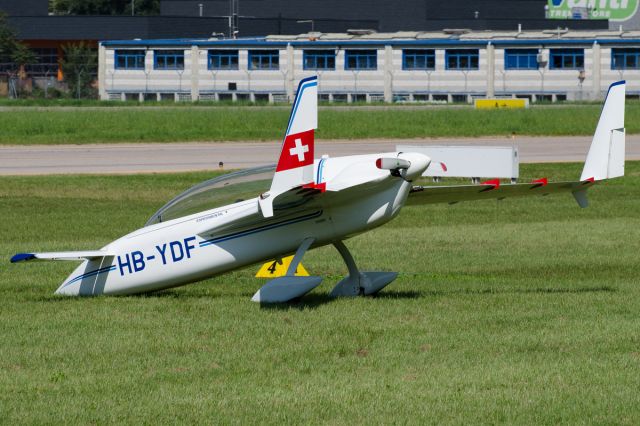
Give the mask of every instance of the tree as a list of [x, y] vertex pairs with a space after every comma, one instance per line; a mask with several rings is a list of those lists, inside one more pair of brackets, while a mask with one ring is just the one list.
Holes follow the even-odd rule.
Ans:
[[52, 13], [66, 15], [131, 15], [131, 11], [132, 5], [135, 5], [135, 15], [150, 15], [159, 14], [160, 6], [160, 0], [63, 0], [51, 0], [49, 5]]
[[70, 44], [63, 46], [63, 58], [61, 62], [62, 73], [71, 93], [75, 93], [77, 98], [90, 95], [92, 92], [92, 84], [96, 78], [98, 58], [96, 50], [81, 42], [77, 44]]
[[25, 66], [35, 62], [36, 58], [33, 52], [24, 44], [17, 40], [15, 31], [9, 25], [7, 21], [6, 14], [0, 11], [0, 67], [8, 76], [8, 83], [9, 93], [11, 97], [18, 97], [17, 77], [21, 80], [25, 75]]
[[0, 61], [3, 65], [3, 68], [11, 74], [17, 74], [20, 69], [29, 64], [35, 62], [35, 55], [26, 45], [17, 40], [15, 31], [9, 25], [5, 14], [0, 11]]

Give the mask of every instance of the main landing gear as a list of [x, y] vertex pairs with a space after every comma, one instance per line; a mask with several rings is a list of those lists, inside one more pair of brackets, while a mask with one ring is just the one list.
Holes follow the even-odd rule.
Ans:
[[[294, 275], [297, 267], [306, 252], [315, 240], [307, 237], [300, 245], [287, 271], [286, 275], [269, 281], [255, 293], [251, 300], [260, 303], [283, 303], [302, 296], [317, 287], [322, 282], [322, 277], [316, 276], [303, 277]], [[334, 245], [342, 257], [349, 271], [349, 275], [340, 281], [333, 289], [330, 294], [331, 297], [352, 297], [362, 295], [371, 295], [377, 293], [397, 277], [397, 272], [360, 272], [357, 267], [351, 254], [342, 241], [336, 241]]]

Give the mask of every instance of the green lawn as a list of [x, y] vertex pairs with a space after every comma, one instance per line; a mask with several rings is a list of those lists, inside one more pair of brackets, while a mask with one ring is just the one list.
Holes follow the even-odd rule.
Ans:
[[[231, 141], [246, 140], [279, 140], [284, 133], [289, 113], [287, 108], [225, 107], [199, 107], [125, 108], [67, 108], [10, 110], [0, 113], [0, 144], [38, 144], [128, 142]], [[382, 108], [367, 110], [347, 108], [321, 109], [319, 113], [319, 128], [316, 133], [318, 139], [457, 137], [527, 135], [589, 135], [593, 133], [600, 113], [600, 105], [564, 106], [531, 108], [527, 110], [475, 110], [467, 108], [389, 109]], [[640, 103], [628, 103], [627, 108], [627, 134], [640, 133]]]
[[[555, 424], [562, 423], [637, 424], [640, 417], [640, 214], [640, 162], [627, 163], [627, 177], [599, 185], [590, 191], [591, 208], [580, 210], [570, 195], [407, 208], [390, 224], [346, 242], [363, 270], [401, 270], [400, 277], [377, 297], [333, 300], [326, 295], [346, 270], [334, 248], [324, 248], [309, 253], [302, 262], [311, 273], [327, 277], [321, 286], [298, 303], [263, 308], [248, 299], [265, 282], [254, 278], [257, 266], [174, 290], [137, 297], [64, 298], [51, 295], [75, 265], [71, 262], [8, 264], [9, 256], [23, 250], [94, 249], [139, 226], [169, 197], [206, 177], [203, 173], [169, 175], [0, 177], [0, 423], [102, 423], [158, 424], [171, 423], [308, 423], [351, 424], [484, 423]], [[522, 178], [548, 176], [558, 180], [578, 177], [580, 164], [524, 165], [521, 170]]]

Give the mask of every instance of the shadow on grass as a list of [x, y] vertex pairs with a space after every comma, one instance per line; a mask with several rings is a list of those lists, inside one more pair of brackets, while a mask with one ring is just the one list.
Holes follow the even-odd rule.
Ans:
[[216, 299], [222, 297], [223, 295], [207, 293], [208, 292], [180, 291], [173, 290], [161, 290], [153, 292], [129, 295], [117, 296], [118, 297], [124, 297], [142, 299], [203, 299], [201, 298]]
[[418, 291], [385, 291], [371, 296], [372, 298], [379, 299], [415, 299], [419, 298], [424, 297], [424, 294]]
[[195, 299], [219, 299], [228, 295], [222, 294], [213, 294], [205, 292], [179, 291], [168, 289], [170, 290], [161, 290], [153, 292], [125, 295], [92, 295], [72, 296], [51, 294], [38, 296], [31, 300], [45, 302], [63, 302], [70, 301], [79, 302], [85, 300], [116, 299], [129, 299], [133, 300], [144, 299], [174, 299], [178, 300]]
[[[269, 310], [286, 310], [295, 309], [300, 310], [315, 309], [322, 305], [336, 301], [336, 298], [329, 296], [329, 294], [310, 294], [290, 301], [285, 303], [261, 303], [259, 308]], [[424, 296], [420, 293], [415, 291], [401, 291], [397, 292], [385, 292], [374, 295], [364, 297], [371, 299], [414, 299], [422, 297]]]

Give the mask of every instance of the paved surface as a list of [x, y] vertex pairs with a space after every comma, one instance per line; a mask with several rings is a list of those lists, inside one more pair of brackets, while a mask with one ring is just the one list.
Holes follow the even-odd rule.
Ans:
[[[19, 175], [97, 173], [105, 174], [124, 173], [177, 172], [219, 169], [218, 163], [222, 161], [225, 169], [235, 169], [276, 163], [281, 141], [256, 143], [249, 142], [207, 143], [129, 144], [31, 146], [0, 146], [0, 175]], [[513, 139], [484, 137], [471, 139], [436, 139], [329, 141], [316, 141], [316, 158], [325, 153], [334, 156], [393, 151], [398, 144], [423, 145], [471, 145], [518, 146], [521, 162], [584, 161], [592, 137], [517, 137]], [[640, 160], [640, 135], [627, 135], [627, 160]]]

